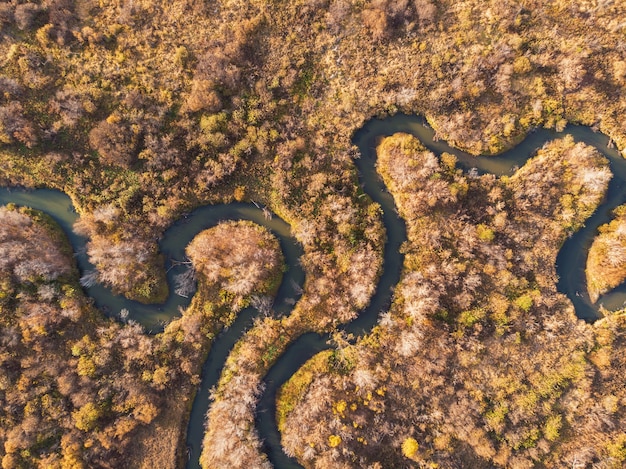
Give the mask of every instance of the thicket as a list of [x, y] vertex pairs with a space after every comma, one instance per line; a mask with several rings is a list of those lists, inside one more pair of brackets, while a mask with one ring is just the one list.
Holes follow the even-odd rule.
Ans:
[[[353, 182], [349, 137], [371, 115], [400, 111], [424, 113], [441, 138], [474, 152], [497, 152], [519, 140], [533, 126], [561, 127], [571, 121], [599, 127], [623, 149], [626, 142], [621, 116], [626, 103], [621, 92], [626, 75], [626, 58], [613, 39], [623, 28], [620, 3], [601, 6], [555, 1], [519, 5], [514, 2], [369, 1], [362, 4], [345, 1], [301, 1], [283, 5], [254, 1], [217, 3], [210, 12], [201, 2], [115, 2], [104, 4], [63, 0], [32, 2], [13, 0], [2, 5], [1, 24], [3, 63], [0, 110], [3, 183], [55, 186], [70, 193], [87, 220], [94, 211], [113, 205], [120, 216], [104, 234], [88, 222], [83, 227], [92, 238], [91, 250], [99, 267], [100, 279], [134, 298], [154, 302], [165, 295], [154, 239], [181, 213], [198, 204], [241, 197], [260, 197], [271, 205], [285, 204], [293, 209], [309, 199], [317, 186], [342, 191]], [[128, 253], [126, 263], [120, 263], [116, 251]], [[299, 216], [311, 223], [316, 213]]]
[[1, 207], [0, 248], [3, 254], [1, 304], [2, 314], [0, 420], [0, 432], [2, 467], [114, 467], [135, 426], [149, 424], [155, 417], [162, 402], [157, 390], [161, 384], [146, 378], [141, 374], [155, 372], [154, 344], [136, 324], [123, 326], [106, 320], [98, 314], [84, 297], [77, 282], [77, 273], [71, 258], [72, 252], [60, 230], [45, 216], [27, 210]]
[[[198, 371], [213, 336], [233, 321], [237, 311], [255, 295], [272, 295], [282, 276], [283, 263], [278, 241], [264, 229], [250, 223], [225, 223], [199, 234], [189, 246], [188, 253], [196, 267], [200, 291], [182, 317], [172, 321], [160, 335], [149, 336], [131, 318], [122, 324], [106, 318], [97, 312], [81, 292], [71, 250], [64, 236], [52, 221], [42, 214], [25, 209], [0, 207], [0, 243], [2, 283], [0, 293], [2, 331], [0, 339], [0, 455], [3, 468], [24, 467], [120, 467], [133, 461], [138, 465], [153, 462], [160, 467], [171, 467], [184, 456], [177, 439], [186, 425], [187, 403], [199, 380]], [[160, 438], [158, 427], [175, 428], [170, 442], [159, 444], [159, 451], [151, 455], [141, 453], [138, 448]], [[244, 286], [239, 274], [244, 265], [262, 265], [262, 270], [250, 273]]]

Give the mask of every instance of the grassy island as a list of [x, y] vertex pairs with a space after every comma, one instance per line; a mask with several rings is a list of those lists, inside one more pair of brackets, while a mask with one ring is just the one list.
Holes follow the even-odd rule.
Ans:
[[626, 206], [621, 206], [613, 212], [615, 217], [610, 223], [600, 227], [600, 232], [594, 241], [589, 251], [586, 270], [588, 290], [592, 302], [596, 302], [600, 295], [618, 286], [626, 280]]

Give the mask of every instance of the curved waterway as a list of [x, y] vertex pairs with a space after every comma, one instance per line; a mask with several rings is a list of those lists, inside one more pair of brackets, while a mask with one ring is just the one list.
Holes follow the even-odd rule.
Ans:
[[[150, 333], [157, 333], [163, 330], [164, 324], [180, 314], [180, 308], [187, 308], [191, 299], [174, 294], [174, 277], [188, 267], [175, 262], [185, 260], [185, 248], [198, 233], [226, 220], [248, 220], [267, 227], [278, 239], [288, 268], [285, 273], [274, 300], [273, 309], [278, 315], [290, 312], [304, 282], [304, 273], [299, 263], [302, 252], [301, 246], [290, 235], [290, 226], [277, 216], [267, 219], [262, 210], [251, 204], [234, 203], [226, 205], [203, 206], [193, 211], [174, 223], [165, 233], [159, 244], [160, 251], [164, 256], [170, 295], [164, 304], [147, 305], [113, 294], [110, 289], [98, 284], [85, 288], [85, 292], [99, 309], [111, 317], [118, 318], [123, 308], [129, 312], [128, 319], [138, 322]], [[209, 404], [209, 391], [218, 381], [224, 364], [231, 349], [244, 332], [250, 328], [257, 311], [251, 307], [241, 311], [232, 325], [216, 337], [202, 368], [202, 380], [193, 403], [187, 434], [187, 446], [190, 456], [187, 468], [200, 467], [198, 462], [204, 430], [204, 423]], [[60, 191], [47, 189], [26, 190], [20, 189], [0, 188], [0, 205], [12, 203], [33, 208], [49, 214], [60, 226], [67, 236], [74, 250], [77, 264], [82, 274], [95, 268], [88, 260], [85, 247], [87, 239], [74, 233], [72, 228], [78, 216], [69, 197]]]
[[[614, 149], [609, 147], [609, 138], [582, 126], [568, 126], [563, 132], [541, 129], [534, 130], [517, 146], [497, 156], [474, 156], [434, 139], [434, 132], [421, 117], [400, 114], [388, 118], [371, 120], [354, 135], [353, 142], [359, 149], [360, 157], [355, 161], [363, 190], [376, 202], [381, 205], [387, 235], [382, 276], [370, 305], [363, 310], [356, 319], [342, 328], [347, 333], [362, 336], [376, 324], [380, 312], [384, 311], [391, 301], [394, 287], [400, 278], [403, 257], [398, 248], [407, 239], [404, 221], [398, 217], [395, 204], [375, 169], [377, 143], [380, 138], [402, 132], [414, 135], [430, 150], [438, 155], [446, 151], [457, 156], [457, 165], [467, 172], [475, 168], [478, 174], [492, 173], [498, 176], [513, 174], [548, 141], [570, 135], [577, 141], [592, 145], [608, 159], [613, 174], [605, 201], [585, 223], [584, 227], [575, 233], [564, 243], [557, 257], [558, 290], [567, 295], [573, 303], [578, 317], [590, 322], [599, 318], [598, 307], [590, 302], [586, 287], [585, 268], [587, 253], [599, 226], [611, 220], [611, 210], [626, 202], [626, 160]], [[265, 391], [257, 407], [257, 427], [270, 461], [275, 468], [284, 469], [302, 468], [295, 459], [283, 453], [276, 421], [276, 396], [279, 389], [304, 363], [320, 351], [331, 348], [328, 342], [330, 336], [310, 333], [299, 337], [273, 365], [264, 379]], [[626, 296], [626, 284], [600, 298], [598, 302], [610, 310], [622, 309]]]
[[[596, 304], [590, 302], [586, 286], [585, 269], [588, 251], [597, 233], [598, 227], [612, 220], [611, 212], [620, 205], [626, 203], [626, 159], [613, 146], [608, 137], [585, 126], [569, 125], [561, 132], [540, 128], [529, 133], [524, 140], [513, 148], [496, 156], [474, 156], [452, 147], [443, 141], [434, 139], [434, 132], [421, 117], [400, 114], [389, 118], [371, 120], [355, 135], [354, 142], [359, 148], [362, 158], [374, 158], [376, 142], [378, 138], [391, 135], [397, 132], [404, 132], [414, 135], [429, 149], [438, 155], [444, 152], [454, 154], [458, 159], [457, 165], [466, 171], [475, 168], [479, 174], [491, 173], [497, 176], [511, 175], [541, 148], [547, 142], [570, 135], [577, 141], [592, 146], [608, 159], [613, 176], [609, 184], [605, 199], [592, 216], [585, 221], [584, 226], [565, 241], [557, 256], [557, 273], [559, 277], [558, 290], [567, 295], [574, 305], [578, 317], [591, 323], [599, 318], [599, 305], [603, 305], [609, 311], [621, 309], [626, 303], [626, 283], [601, 296]], [[363, 175], [367, 174], [357, 159], [357, 166]], [[385, 223], [388, 232], [395, 228]], [[385, 210], [393, 208], [389, 205]], [[378, 178], [375, 172], [373, 177]]]
[[[610, 221], [612, 209], [626, 202], [626, 162], [617, 151], [608, 147], [609, 141], [606, 136], [593, 132], [589, 127], [569, 126], [561, 133], [540, 128], [531, 133], [519, 145], [497, 157], [475, 157], [433, 139], [433, 132], [419, 116], [396, 115], [383, 120], [373, 119], [353, 136], [362, 156], [355, 161], [363, 191], [382, 207], [387, 237], [384, 256], [383, 273], [371, 302], [353, 321], [342, 328], [347, 333], [360, 336], [370, 331], [377, 321], [380, 312], [387, 309], [392, 299], [393, 289], [400, 278], [403, 260], [399, 247], [406, 239], [405, 223], [398, 217], [394, 202], [375, 170], [375, 146], [379, 138], [401, 132], [413, 134], [427, 147], [437, 154], [448, 151], [457, 157], [459, 166], [466, 170], [476, 168], [478, 172], [508, 175], [521, 166], [546, 142], [567, 135], [593, 146], [609, 159], [613, 176], [604, 202], [579, 231], [565, 242], [557, 257], [558, 289], [573, 301], [577, 316], [590, 322], [598, 318], [598, 307], [590, 303], [587, 292], [584, 272], [588, 249], [600, 225]], [[129, 311], [129, 318], [140, 323], [150, 332], [157, 332], [183, 308], [189, 304], [189, 300], [173, 294], [173, 277], [184, 268], [173, 264], [171, 260], [185, 260], [184, 249], [195, 235], [223, 220], [249, 220], [269, 228], [279, 238], [288, 268], [276, 297], [274, 309], [280, 314], [288, 314], [305, 276], [297, 261], [301, 253], [299, 245], [290, 237], [289, 226], [277, 217], [267, 220], [261, 210], [249, 204], [234, 203], [229, 205], [206, 206], [195, 210], [175, 223], [165, 233], [158, 246], [165, 256], [171, 295], [163, 305], [145, 305], [112, 294], [110, 290], [98, 284], [85, 290], [97, 307], [115, 318], [123, 308]], [[283, 453], [275, 420], [275, 406], [276, 392], [307, 360], [320, 351], [329, 348], [328, 337], [310, 333], [299, 337], [273, 365], [264, 379], [266, 389], [257, 407], [257, 427], [270, 460], [275, 467], [283, 469], [301, 466]], [[218, 382], [221, 370], [228, 354], [243, 332], [250, 327], [255, 311], [249, 308], [240, 313], [234, 324], [215, 339], [203, 368], [201, 386], [194, 402], [188, 429], [187, 442], [191, 456], [187, 468], [197, 467], [208, 404], [208, 390]], [[49, 213], [66, 233], [74, 249], [79, 269], [83, 273], [93, 269], [85, 253], [85, 239], [73, 233], [72, 226], [77, 216], [69, 198], [60, 192], [46, 189], [28, 191], [0, 188], [0, 204], [12, 203], [28, 206]], [[622, 308], [626, 300], [626, 284], [601, 297], [598, 303], [611, 310]]]

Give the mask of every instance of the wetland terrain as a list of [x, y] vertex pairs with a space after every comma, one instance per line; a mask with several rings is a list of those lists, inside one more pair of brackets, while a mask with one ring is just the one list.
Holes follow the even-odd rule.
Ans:
[[0, 458], [3, 468], [234, 467], [285, 468], [574, 467], [619, 468], [626, 462], [624, 264], [626, 58], [624, 12], [620, 2], [454, 2], [422, 0], [309, 0], [279, 4], [262, 0], [149, 2], [69, 0], [9, 1], [0, 5], [0, 329]]

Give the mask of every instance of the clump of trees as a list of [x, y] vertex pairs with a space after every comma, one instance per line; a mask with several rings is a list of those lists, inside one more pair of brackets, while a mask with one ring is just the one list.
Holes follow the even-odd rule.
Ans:
[[[241, 5], [217, 3], [213, 13], [192, 2], [135, 2], [99, 5], [63, 0], [36, 2], [13, 0], [3, 3], [0, 15], [3, 54], [6, 58], [0, 78], [0, 141], [3, 146], [2, 179], [12, 184], [53, 186], [71, 193], [83, 214], [116, 201], [123, 201], [119, 227], [107, 235], [108, 251], [127, 235], [150, 243], [146, 274], [138, 276], [134, 249], [124, 274], [129, 281], [110, 284], [132, 297], [154, 300], [163, 295], [154, 240], [182, 212], [201, 203], [232, 200], [236, 186], [244, 186], [270, 206], [273, 195], [294, 210], [315, 192], [307, 183], [340, 189], [352, 183], [350, 137], [367, 117], [400, 110], [425, 114], [439, 136], [474, 153], [495, 153], [515, 143], [533, 126], [560, 128], [572, 121], [598, 126], [624, 149], [626, 138], [620, 117], [626, 105], [623, 95], [626, 59], [612, 37], [624, 27], [617, 20], [623, 13], [621, 4], [594, 9], [584, 5], [572, 6], [556, 1], [523, 9], [500, 2], [436, 2], [427, 0], [301, 1], [279, 6], [260, 0], [250, 0]], [[261, 184], [238, 177], [240, 171]], [[563, 22], [563, 11], [570, 13], [571, 21]], [[63, 155], [50, 163], [49, 155]]]
[[213, 401], [207, 415], [207, 429], [203, 441], [200, 463], [202, 467], [241, 467], [250, 466], [269, 469], [271, 465], [262, 450], [262, 443], [255, 430], [255, 412], [256, 404], [263, 390], [262, 377], [267, 368], [263, 366], [262, 357], [270, 360], [269, 354], [280, 354], [289, 340], [280, 327], [280, 321], [268, 317], [255, 321], [255, 326], [238, 342], [228, 358], [217, 389], [212, 396]]
[[[611, 137], [620, 151], [626, 147], [625, 96], [626, 55], [614, 38], [623, 32], [624, 5], [618, 1], [597, 6], [558, 0], [521, 5], [499, 1], [368, 1], [332, 0], [214, 2], [208, 10], [203, 2], [92, 2], [11, 0], [0, 5], [0, 49], [4, 58], [0, 79], [0, 180], [5, 185], [52, 186], [71, 194], [82, 216], [100, 278], [128, 296], [150, 302], [166, 294], [155, 240], [179, 214], [198, 205], [254, 197], [288, 220], [304, 246], [308, 290], [295, 311], [294, 330], [321, 330], [351, 319], [371, 295], [380, 266], [384, 236], [377, 207], [359, 196], [350, 138], [366, 119], [400, 111], [425, 114], [439, 137], [475, 153], [496, 153], [514, 144], [535, 125], [561, 129], [570, 121], [595, 126]], [[416, 218], [413, 235], [425, 234], [436, 253], [407, 244], [407, 258], [416, 269], [446, 260], [443, 277], [454, 278], [457, 294], [440, 298], [441, 317], [460, 317], [468, 331], [481, 327], [490, 316], [478, 307], [482, 290], [508, 271], [520, 279], [518, 297], [501, 292], [513, 308], [496, 295], [488, 302], [506, 318], [536, 303], [534, 283], [549, 285], [553, 274], [532, 248], [532, 242], [543, 243], [544, 254], [556, 244], [561, 232], [544, 242], [542, 238], [525, 239], [505, 229], [519, 224], [529, 232], [553, 221], [573, 230], [579, 221], [572, 212], [594, 204], [578, 197], [576, 185], [564, 199], [539, 209], [534, 187], [549, 181], [526, 183], [521, 178], [503, 187], [485, 177], [480, 190], [445, 167], [432, 169], [424, 191], [415, 194], [415, 205], [435, 216], [461, 205], [475, 224], [450, 221], [461, 232], [447, 231], [427, 217]], [[119, 212], [115, 224], [94, 222], [94, 214], [111, 206]], [[479, 214], [474, 200], [504, 200], [504, 205]], [[492, 262], [470, 264], [466, 271], [457, 272], [470, 255], [493, 256]], [[517, 215], [533, 205], [545, 218], [521, 219]], [[505, 241], [522, 243], [526, 250], [511, 258]], [[335, 432], [332, 449], [339, 451], [346, 439]], [[405, 334], [403, 350], [408, 354], [416, 340]], [[601, 168], [592, 168], [597, 184], [604, 179]], [[564, 170], [559, 176], [578, 185], [579, 181]], [[549, 180], [552, 168], [546, 162], [541, 169]], [[435, 280], [436, 274], [419, 270], [418, 275]], [[433, 159], [423, 154], [417, 160], [428, 164]], [[463, 232], [460, 246], [452, 240]], [[408, 302], [418, 311], [422, 302]], [[496, 329], [507, 330], [505, 319]], [[424, 284], [416, 275], [412, 284]], [[432, 297], [422, 291], [416, 298]]]
[[113, 165], [118, 165], [128, 169], [136, 160], [138, 152], [139, 136], [129, 125], [124, 125], [119, 123], [111, 122], [114, 119], [109, 119], [101, 122], [90, 131], [89, 138], [90, 144], [101, 156], [106, 164]]
[[163, 301], [167, 295], [167, 288], [160, 258], [153, 243], [149, 240], [137, 236], [136, 227], [120, 233], [120, 229], [126, 228], [123, 219], [123, 211], [118, 204], [111, 204], [100, 206], [92, 212], [83, 214], [76, 222], [74, 226], [75, 232], [89, 238], [87, 249], [90, 261], [98, 271], [86, 273], [92, 278], [84, 280], [91, 283], [97, 281], [111, 286], [116, 293], [124, 292], [134, 299], [145, 301]]
[[251, 222], [225, 222], [196, 236], [187, 249], [187, 253], [195, 268], [209, 283], [217, 285], [222, 295], [232, 300], [231, 310], [238, 311], [244, 303], [244, 299], [249, 299], [253, 291], [272, 295], [279, 285], [281, 268], [284, 262], [277, 240], [265, 229]]
[[[289, 316], [278, 319], [268, 317], [255, 321], [254, 327], [242, 337], [231, 352], [226, 362], [207, 417], [207, 432], [204, 439], [201, 460], [202, 467], [236, 467], [248, 465], [267, 467], [269, 463], [262, 450], [263, 446], [254, 425], [256, 405], [263, 390], [262, 378], [292, 341], [304, 332], [313, 328], [322, 332], [354, 317], [358, 308], [365, 306], [372, 294], [380, 260], [372, 246], [382, 242], [377, 205], [371, 206], [366, 218], [371, 221], [367, 230], [355, 232], [349, 221], [361, 219], [362, 204], [357, 203], [357, 208], [350, 209], [349, 197], [339, 197], [331, 191], [328, 195], [321, 184], [311, 185], [312, 195], [310, 202], [301, 205], [301, 211], [316, 210], [319, 198], [331, 202], [314, 222], [309, 222], [298, 214], [288, 212], [280, 205], [282, 217], [293, 221], [296, 237], [301, 240], [307, 251], [301, 259], [307, 278], [302, 295]], [[324, 226], [336, 226], [337, 234], [326, 230]], [[328, 252], [331, 246], [335, 252]]]
[[[0, 268], [4, 274], [10, 273], [13, 277], [5, 279], [9, 282], [14, 282], [18, 284], [40, 280], [50, 282], [56, 280], [61, 276], [67, 276], [72, 272], [66, 261], [66, 257], [55, 246], [55, 239], [47, 236], [45, 230], [34, 222], [28, 215], [28, 211], [20, 211], [13, 207], [2, 206], [0, 210], [1, 223], [0, 224], [0, 242], [2, 246]], [[37, 250], [32, 252], [31, 247], [23, 243], [24, 239], [32, 240], [37, 246]], [[46, 218], [47, 223], [51, 222]]]
[[626, 206], [623, 205], [614, 210], [614, 218], [611, 222], [600, 227], [598, 236], [594, 240], [589, 250], [586, 268], [586, 274], [588, 290], [592, 302], [596, 302], [600, 295], [620, 285], [626, 278]]
[[0, 250], [4, 253], [1, 267], [2, 287], [0, 302], [2, 333], [0, 413], [3, 424], [0, 429], [2, 467], [81, 467], [92, 466], [109, 467], [118, 463], [135, 427], [150, 423], [158, 413], [161, 400], [154, 382], [145, 380], [141, 371], [154, 372], [153, 343], [137, 325], [122, 326], [103, 319], [84, 298], [77, 283], [76, 268], [72, 268], [71, 251], [58, 227], [41, 214], [24, 209], [1, 207]]

